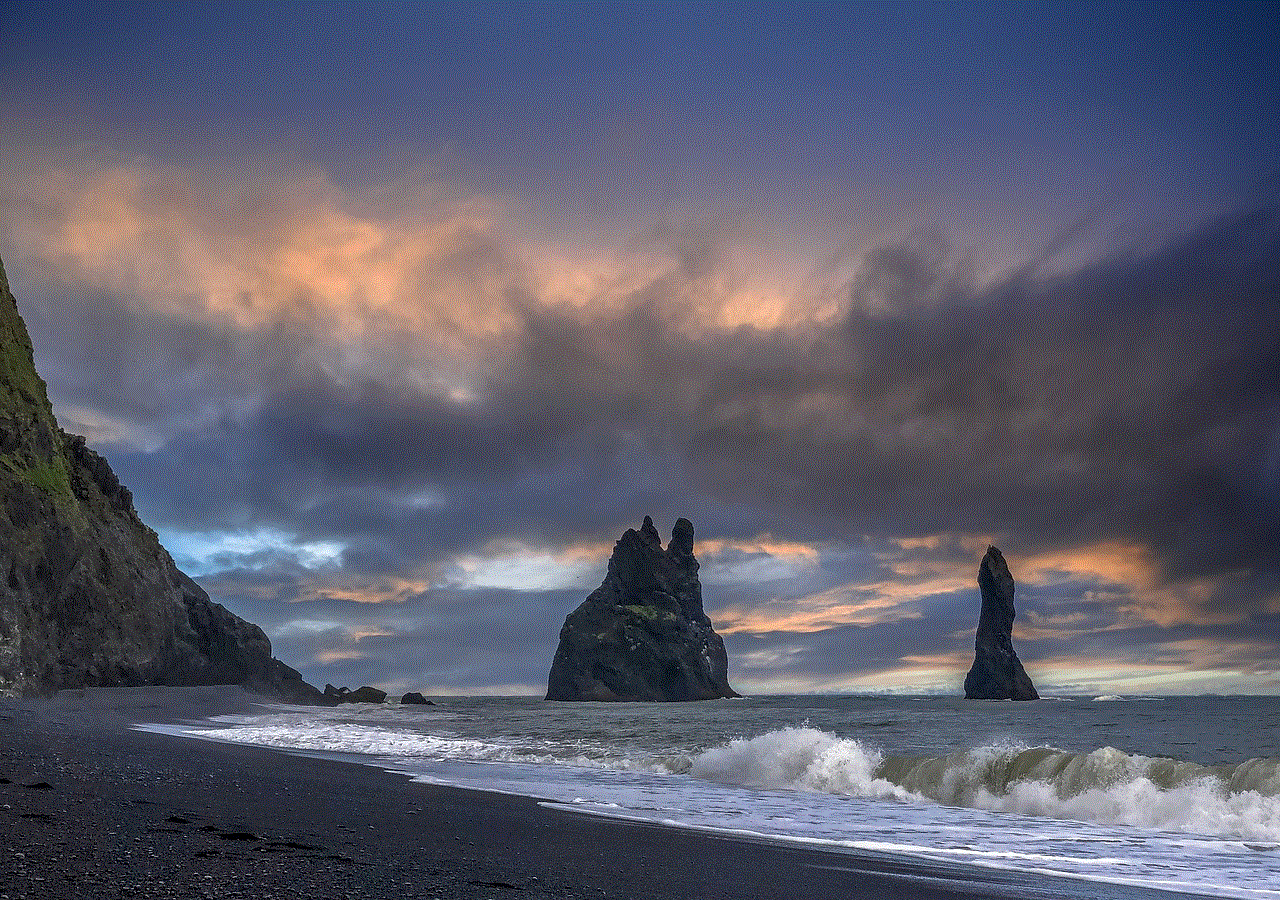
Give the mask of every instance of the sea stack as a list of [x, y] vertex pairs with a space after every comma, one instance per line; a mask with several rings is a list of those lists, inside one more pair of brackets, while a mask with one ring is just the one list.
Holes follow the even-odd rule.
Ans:
[[980, 618], [975, 641], [975, 660], [964, 681], [965, 699], [1022, 700], [1037, 700], [1039, 696], [1012, 646], [1011, 632], [1015, 615], [1014, 600], [1015, 584], [1003, 556], [997, 548], [989, 546], [981, 562], [978, 579], [982, 600]]
[[548, 679], [547, 700], [576, 701], [695, 701], [739, 696], [727, 683], [727, 658], [724, 643], [703, 610], [697, 562], [693, 552], [694, 526], [685, 518], [677, 520], [666, 550], [651, 519], [647, 515], [640, 530], [628, 529], [616, 543], [603, 584], [566, 618]]
[[139, 520], [129, 493], [104, 459], [86, 446], [84, 439], [61, 431], [34, 366], [31, 342], [0, 262], [0, 697], [40, 693], [81, 686], [234, 684], [294, 702], [319, 702], [321, 693], [303, 682], [299, 673], [271, 656], [271, 645], [263, 631], [212, 602], [198, 585], [178, 570], [153, 531]]

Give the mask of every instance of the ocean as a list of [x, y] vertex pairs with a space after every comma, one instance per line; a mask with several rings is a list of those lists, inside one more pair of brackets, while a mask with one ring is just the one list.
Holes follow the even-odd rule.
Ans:
[[594, 814], [820, 845], [828, 849], [897, 854], [958, 866], [992, 867], [1229, 898], [1280, 898], [1280, 697], [1127, 697], [1061, 698], [1022, 703], [969, 701], [935, 696], [764, 696], [686, 704], [550, 703], [529, 698], [436, 698], [437, 706], [347, 705], [334, 708], [263, 707], [261, 714], [219, 717], [197, 726], [139, 726], [186, 736], [256, 744], [309, 753], [343, 754], [426, 782], [518, 794]]

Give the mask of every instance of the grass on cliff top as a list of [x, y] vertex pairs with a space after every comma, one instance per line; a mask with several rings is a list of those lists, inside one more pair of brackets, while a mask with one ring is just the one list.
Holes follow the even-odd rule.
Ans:
[[36, 405], [52, 423], [52, 412], [48, 402], [45, 384], [36, 371], [33, 358], [33, 350], [29, 335], [3, 274], [3, 264], [0, 262], [0, 410], [15, 411], [24, 406]]
[[[25, 441], [20, 437], [19, 450], [0, 455], [0, 469], [22, 483], [29, 484], [55, 499], [74, 500], [67, 461], [61, 452], [62, 438], [47, 397], [46, 385], [35, 369], [31, 341], [9, 287], [0, 261], [0, 420], [7, 419], [7, 426], [25, 434]], [[37, 439], [27, 447], [55, 448], [46, 458], [45, 452], [23, 453], [20, 448], [41, 431], [48, 431], [44, 440]]]
[[[8, 320], [17, 318], [16, 309], [9, 308], [0, 311], [0, 341], [0, 407], [11, 411], [33, 404], [41, 405], [48, 413], [48, 402], [44, 383], [35, 370], [32, 359], [32, 348], [24, 329], [17, 333]], [[10, 304], [9, 298], [0, 298], [0, 307]]]

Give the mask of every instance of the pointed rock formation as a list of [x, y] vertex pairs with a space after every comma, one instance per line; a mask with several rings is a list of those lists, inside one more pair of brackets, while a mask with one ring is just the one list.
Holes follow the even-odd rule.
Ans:
[[1014, 601], [1015, 585], [1001, 552], [993, 546], [988, 548], [980, 566], [978, 581], [981, 592], [982, 604], [975, 644], [975, 660], [964, 681], [965, 699], [1036, 700], [1039, 696], [1012, 646], [1011, 633], [1015, 616]]
[[566, 619], [548, 678], [547, 700], [650, 701], [691, 701], [739, 696], [727, 683], [727, 659], [723, 642], [703, 610], [697, 562], [693, 552], [694, 527], [687, 519], [678, 519], [666, 550], [652, 521], [647, 515], [640, 530], [628, 529], [616, 543], [604, 582]]
[[200, 587], [178, 570], [153, 531], [138, 519], [129, 490], [121, 485], [105, 460], [86, 446], [83, 438], [64, 433], [54, 418], [43, 381], [35, 371], [30, 340], [0, 262], [0, 695], [21, 695], [81, 686], [238, 684], [294, 702], [319, 702], [321, 695], [294, 670], [271, 656], [271, 645], [263, 631], [212, 602]]

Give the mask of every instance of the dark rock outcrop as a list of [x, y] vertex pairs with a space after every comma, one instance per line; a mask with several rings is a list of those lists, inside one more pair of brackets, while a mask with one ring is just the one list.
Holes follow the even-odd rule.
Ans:
[[202, 589], [178, 570], [153, 531], [138, 519], [131, 496], [102, 457], [87, 447], [83, 438], [64, 433], [54, 418], [43, 382], [35, 371], [30, 340], [0, 263], [0, 695], [42, 693], [80, 686], [236, 684], [293, 702], [319, 702], [320, 693], [303, 682], [299, 673], [271, 656], [271, 645], [263, 631], [212, 602]]
[[981, 563], [978, 580], [982, 599], [980, 618], [975, 641], [975, 660], [965, 679], [964, 686], [966, 699], [1036, 700], [1039, 696], [1013, 648], [1011, 636], [1015, 615], [1014, 602], [1015, 584], [1001, 553], [996, 547], [989, 547]]
[[650, 517], [645, 517], [641, 530], [628, 529], [616, 543], [604, 582], [566, 619], [548, 678], [547, 700], [582, 701], [690, 701], [738, 696], [727, 683], [727, 658], [723, 643], [703, 609], [697, 562], [693, 552], [693, 525], [686, 519], [678, 519], [665, 551]]
[[403, 705], [435, 705], [433, 702], [427, 699], [419, 692], [407, 692], [401, 697], [400, 702]]
[[326, 684], [323, 692], [322, 703], [329, 705], [336, 705], [344, 703], [383, 703], [387, 697], [387, 693], [371, 686], [363, 686], [353, 691], [347, 687], [336, 688], [331, 684]]
[[384, 702], [387, 696], [386, 692], [370, 686], [363, 686], [353, 691], [347, 692], [343, 697], [342, 702], [349, 703], [372, 703], [379, 704]]

